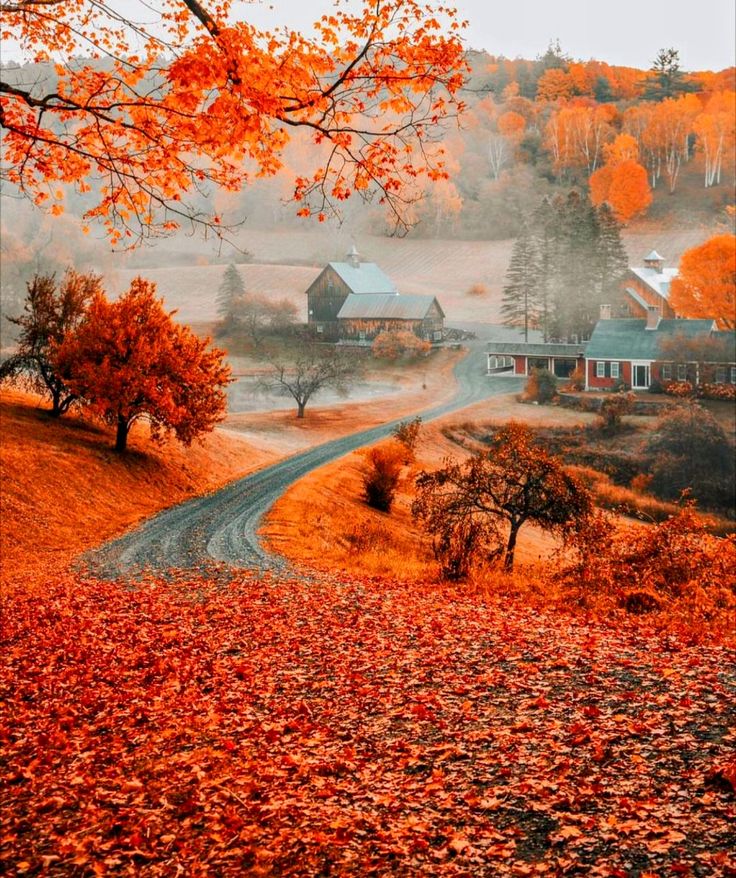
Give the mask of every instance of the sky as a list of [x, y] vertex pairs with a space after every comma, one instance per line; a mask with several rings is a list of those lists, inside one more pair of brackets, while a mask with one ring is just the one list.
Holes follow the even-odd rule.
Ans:
[[[648, 69], [659, 49], [673, 47], [679, 50], [681, 65], [684, 70], [720, 70], [736, 63], [736, 4], [731, 0], [620, 0], [605, 4], [597, 0], [454, 0], [460, 16], [470, 21], [465, 36], [468, 47], [511, 58], [518, 57], [533, 58], [544, 52], [550, 40], [559, 39], [564, 52], [577, 60], [593, 58], [611, 63]], [[264, 3], [239, 3], [244, 18], [261, 27], [283, 24], [298, 30], [310, 30], [315, 19], [330, 9], [330, 0], [270, 0]], [[109, 5], [126, 13], [142, 7], [137, 0], [108, 0]], [[6, 44], [2, 51], [3, 61], [21, 60], [17, 49]], [[148, 0], [149, 7], [155, 9], [157, 0]]]

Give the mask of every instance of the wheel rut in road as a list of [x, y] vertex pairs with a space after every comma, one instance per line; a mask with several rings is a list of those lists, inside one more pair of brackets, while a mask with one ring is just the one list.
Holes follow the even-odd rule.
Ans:
[[[85, 555], [81, 561], [89, 571], [103, 578], [134, 577], [148, 571], [159, 573], [171, 569], [205, 571], [226, 566], [282, 575], [290, 566], [284, 557], [268, 551], [261, 543], [258, 533], [263, 517], [289, 486], [308, 473], [357, 449], [387, 437], [398, 423], [407, 420], [406, 416], [366, 430], [330, 441], [288, 458], [236, 481], [213, 493], [190, 500], [157, 514], [132, 531]], [[504, 376], [486, 376], [485, 371], [485, 355], [479, 344], [455, 366], [458, 391], [450, 401], [416, 414], [428, 421], [493, 396], [519, 389], [522, 380]]]

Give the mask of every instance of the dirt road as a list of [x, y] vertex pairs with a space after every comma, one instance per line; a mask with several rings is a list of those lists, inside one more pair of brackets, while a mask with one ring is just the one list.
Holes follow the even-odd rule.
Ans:
[[[288, 458], [231, 484], [213, 494], [180, 504], [153, 517], [137, 529], [85, 556], [84, 562], [101, 577], [112, 578], [152, 570], [205, 568], [217, 563], [267, 572], [283, 572], [289, 564], [284, 558], [267, 552], [260, 543], [258, 532], [262, 517], [288, 487], [307, 473], [362, 446], [371, 444], [387, 436], [399, 421], [395, 420], [321, 445]], [[507, 377], [490, 377], [485, 374], [484, 342], [478, 340], [455, 368], [458, 391], [449, 402], [419, 413], [425, 422], [499, 394], [513, 392], [521, 387], [522, 379]]]

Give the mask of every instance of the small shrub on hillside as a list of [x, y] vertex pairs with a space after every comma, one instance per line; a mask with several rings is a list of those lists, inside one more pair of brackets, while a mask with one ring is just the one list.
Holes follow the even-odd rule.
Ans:
[[370, 507], [385, 512], [390, 512], [399, 482], [406, 451], [405, 447], [399, 443], [394, 441], [370, 449], [366, 454], [366, 460], [362, 474], [365, 500]]
[[468, 289], [467, 294], [473, 296], [482, 296], [488, 294], [488, 289], [486, 285], [481, 283], [475, 283]]
[[524, 393], [524, 399], [542, 404], [550, 402], [557, 396], [557, 380], [555, 375], [547, 369], [534, 369], [528, 379]]
[[706, 622], [724, 617], [736, 609], [736, 537], [718, 538], [707, 533], [705, 526], [697, 517], [689, 503], [662, 523], [636, 531], [617, 532], [612, 522], [603, 513], [589, 520], [576, 536], [575, 546], [579, 553], [577, 562], [559, 572], [556, 577], [583, 594], [604, 593], [620, 607], [632, 613], [648, 612], [659, 609], [686, 614]]
[[405, 459], [405, 463], [410, 463], [414, 460], [422, 423], [422, 418], [418, 416], [410, 421], [403, 421], [394, 428], [392, 434], [395, 439], [404, 446], [406, 452]]

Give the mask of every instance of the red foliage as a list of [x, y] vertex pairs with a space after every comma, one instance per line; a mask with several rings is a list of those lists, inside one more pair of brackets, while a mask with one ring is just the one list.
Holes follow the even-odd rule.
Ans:
[[683, 869], [714, 875], [736, 866], [728, 841], [735, 808], [732, 790], [708, 783], [707, 774], [730, 757], [735, 651], [689, 646], [641, 627], [617, 632], [588, 621], [520, 608], [507, 600], [497, 604], [449, 590], [356, 582], [263, 580], [223, 575], [218, 580], [143, 581], [133, 585], [58, 577], [43, 595], [6, 599], [0, 693], [6, 716], [0, 734], [4, 756], [4, 807], [0, 815], [0, 865], [23, 874], [66, 875], [423, 875], [630, 874], [630, 860], [658, 875]]

